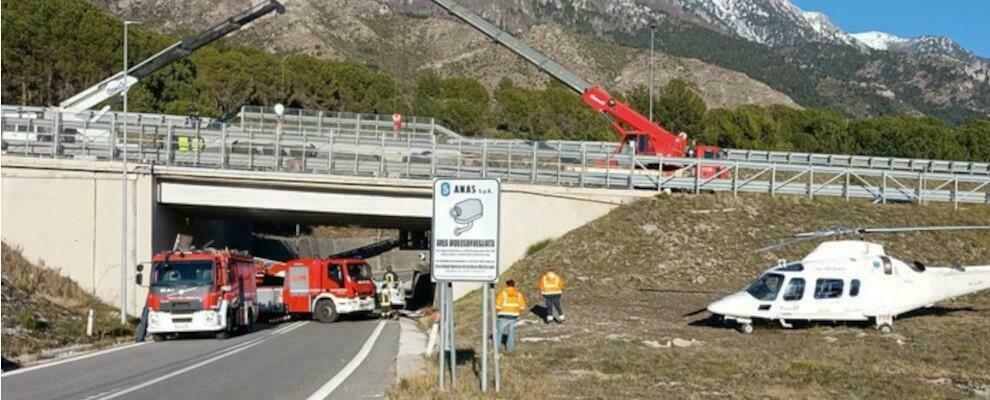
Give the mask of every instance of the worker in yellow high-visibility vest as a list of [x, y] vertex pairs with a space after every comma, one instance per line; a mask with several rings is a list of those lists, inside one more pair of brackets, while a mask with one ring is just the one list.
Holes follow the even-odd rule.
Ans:
[[514, 280], [506, 280], [506, 286], [500, 290], [495, 297], [495, 305], [497, 313], [495, 338], [497, 338], [495, 346], [500, 346], [503, 336], [505, 336], [505, 344], [507, 352], [514, 352], [515, 325], [520, 315], [526, 308], [526, 301], [524, 296], [516, 289]]
[[383, 318], [390, 318], [394, 317], [393, 306], [392, 308], [393, 296], [397, 295], [399, 285], [400, 283], [398, 275], [393, 270], [392, 265], [388, 266], [383, 276], [383, 281], [381, 284], [380, 300]]
[[538, 285], [540, 293], [544, 297], [546, 305], [546, 323], [554, 322], [554, 309], [557, 313], [556, 322], [563, 323], [565, 318], [561, 303], [561, 299], [564, 287], [564, 280], [562, 276], [557, 273], [555, 269], [551, 268], [539, 279]]
[[190, 143], [190, 136], [180, 135], [178, 138], [178, 152], [190, 152], [192, 147]]

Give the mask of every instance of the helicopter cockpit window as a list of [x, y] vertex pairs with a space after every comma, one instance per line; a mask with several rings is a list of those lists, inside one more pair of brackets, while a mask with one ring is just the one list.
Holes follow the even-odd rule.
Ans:
[[843, 288], [843, 281], [840, 279], [818, 279], [816, 282], [815, 295], [815, 299], [827, 299], [838, 298], [842, 296]]
[[789, 264], [776, 268], [775, 267], [775, 271], [789, 271], [787, 272], [803, 271], [804, 269], [802, 264], [800, 263], [791, 263], [793, 264]]
[[802, 278], [792, 278], [789, 283], [788, 287], [784, 295], [783, 299], [786, 301], [796, 301], [802, 299], [805, 288], [805, 280]]
[[780, 274], [770, 273], [764, 275], [752, 283], [746, 290], [750, 294], [758, 300], [765, 301], [774, 301], [784, 282], [784, 276]]

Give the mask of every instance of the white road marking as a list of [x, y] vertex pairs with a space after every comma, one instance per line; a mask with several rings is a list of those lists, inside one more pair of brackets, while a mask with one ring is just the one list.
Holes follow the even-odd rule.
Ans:
[[189, 371], [235, 354], [255, 346], [267, 340], [267, 338], [257, 338], [252, 340], [232, 347], [227, 351], [215, 356], [173, 372], [117, 392], [107, 396], [99, 398], [99, 400], [110, 400], [152, 385]]
[[60, 360], [41, 364], [25, 368], [18, 369], [3, 373], [2, 376], [5, 377], [19, 374], [37, 370], [58, 365], [90, 358], [118, 351], [132, 348], [147, 344], [147, 342], [140, 342], [121, 346], [110, 348]]
[[277, 334], [281, 335], [282, 334], [286, 334], [299, 328], [307, 324], [310, 321], [304, 321], [300, 323], [290, 327], [287, 329], [281, 331], [276, 333]]
[[314, 393], [307, 398], [307, 400], [322, 400], [326, 398], [358, 368], [368, 356], [387, 321], [381, 321], [352, 360], [329, 381], [322, 386]]
[[293, 327], [304, 323], [308, 321], [298, 321], [296, 322], [295, 322], [279, 328], [272, 332], [272, 335], [276, 335], [281, 333]]

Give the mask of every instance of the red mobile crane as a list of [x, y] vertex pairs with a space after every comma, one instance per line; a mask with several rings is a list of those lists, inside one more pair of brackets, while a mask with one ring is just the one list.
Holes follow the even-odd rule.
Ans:
[[[437, 5], [534, 65], [581, 95], [584, 102], [605, 116], [613, 130], [620, 136], [620, 142], [615, 152], [620, 152], [627, 143], [635, 143], [634, 151], [639, 154], [669, 157], [684, 157], [689, 155], [686, 134], [674, 134], [657, 123], [652, 121], [624, 103], [616, 99], [600, 86], [594, 85], [510, 35], [474, 13], [450, 0], [431, 0]], [[692, 151], [697, 158], [720, 158], [721, 149], [713, 145], [696, 145]], [[716, 175], [727, 175], [727, 171], [723, 168], [715, 166], [701, 167], [701, 175], [706, 178]]]

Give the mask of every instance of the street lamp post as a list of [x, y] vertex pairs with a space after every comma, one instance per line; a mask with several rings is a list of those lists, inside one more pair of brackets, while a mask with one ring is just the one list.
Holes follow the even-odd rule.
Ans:
[[128, 154], [128, 113], [128, 93], [129, 89], [128, 80], [128, 29], [129, 25], [138, 23], [134, 21], [124, 21], [123, 40], [123, 68], [121, 80], [123, 87], [123, 140], [122, 163], [121, 206], [121, 258], [120, 263], [121, 275], [120, 298], [120, 318], [121, 324], [126, 324], [127, 320], [126, 310], [127, 288], [127, 256], [128, 250], [127, 227], [127, 204], [128, 192], [127, 188], [128, 174], [127, 168]]
[[650, 35], [650, 67], [649, 90], [649, 118], [651, 122], [655, 119], [653, 117], [654, 99], [655, 72], [654, 49], [655, 32], [657, 26], [655, 21], [652, 21], [650, 27], [651, 32]]
[[278, 103], [273, 107], [277, 117], [275, 148], [274, 160], [275, 164], [274, 168], [276, 172], [281, 170], [281, 140], [283, 132], [283, 118], [285, 111], [284, 104]]

